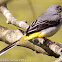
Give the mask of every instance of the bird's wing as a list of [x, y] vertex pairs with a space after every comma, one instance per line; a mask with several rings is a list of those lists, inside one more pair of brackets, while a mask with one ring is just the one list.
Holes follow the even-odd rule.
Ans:
[[56, 21], [58, 20], [54, 21], [50, 21], [46, 20], [42, 21], [43, 20], [38, 21], [40, 20], [35, 20], [28, 28], [26, 31], [27, 36], [28, 35], [33, 33], [36, 32], [40, 31], [44, 29], [58, 25], [60, 22], [60, 20]]

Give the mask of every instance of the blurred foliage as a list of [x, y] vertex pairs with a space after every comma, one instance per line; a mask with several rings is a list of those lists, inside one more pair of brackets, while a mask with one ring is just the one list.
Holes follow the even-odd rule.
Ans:
[[[20, 46], [16, 47], [18, 46], [15, 47], [7, 52], [1, 56], [0, 55], [0, 59], [26, 59], [26, 61], [20, 61], [23, 62], [51, 62], [55, 60], [56, 58], [41, 54], [37, 54], [36, 52], [24, 47], [18, 47]], [[29, 25], [34, 21], [33, 17], [33, 13], [28, 2], [28, 0], [14, 0], [13, 0], [7, 4], [8, 8], [15, 18], [22, 21], [22, 20], [26, 20], [27, 21]], [[48, 7], [54, 4], [62, 5], [62, 0], [29, 0], [30, 1], [32, 6], [33, 6], [35, 14], [34, 12], [35, 16], [36, 19], [38, 17], [48, 9]], [[13, 29], [14, 30], [19, 28], [17, 27], [16, 27], [10, 24], [6, 24], [6, 19], [1, 13], [0, 16], [0, 25], [5, 26], [3, 27], [8, 27], [9, 29]], [[60, 43], [62, 40], [62, 27], [55, 35], [49, 38], [50, 40], [55, 41]], [[3, 42], [0, 42], [0, 50], [4, 48], [6, 45], [7, 47], [7, 44]], [[15, 62], [17, 61], [12, 61]], [[5, 62], [4, 60], [3, 62]], [[10, 60], [9, 62], [11, 62]]]

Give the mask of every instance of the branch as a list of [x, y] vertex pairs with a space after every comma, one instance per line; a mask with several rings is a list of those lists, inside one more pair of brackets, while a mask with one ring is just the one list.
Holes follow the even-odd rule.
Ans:
[[53, 62], [62, 62], [62, 54], [58, 59]]
[[[1, 6], [1, 11], [3, 14], [7, 19], [6, 23], [8, 24], [12, 24], [20, 27], [24, 29], [25, 31], [27, 29], [29, 25], [25, 23], [27, 22], [25, 21], [20, 21], [16, 19], [15, 20], [15, 16], [14, 18], [13, 15], [9, 12], [7, 8], [3, 6]], [[25, 26], [24, 27], [24, 25], [25, 25]]]
[[12, 1], [10, 0], [0, 0], [0, 6], [1, 6], [7, 3], [8, 2]]

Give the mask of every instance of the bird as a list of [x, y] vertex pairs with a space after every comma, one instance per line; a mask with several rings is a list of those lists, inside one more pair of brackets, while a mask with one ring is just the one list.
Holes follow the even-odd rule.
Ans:
[[53, 4], [55, 5], [52, 5], [41, 15], [33, 22], [31, 24], [27, 29], [25, 32], [25, 33], [22, 38], [19, 39], [19, 40], [12, 43], [0, 51], [0, 56], [7, 51], [13, 47], [20, 44], [22, 42], [28, 40], [32, 40], [30, 39], [41, 37], [42, 38], [46, 37], [50, 37], [54, 35], [60, 28], [62, 24], [61, 11], [62, 13], [62, 7], [59, 5]]

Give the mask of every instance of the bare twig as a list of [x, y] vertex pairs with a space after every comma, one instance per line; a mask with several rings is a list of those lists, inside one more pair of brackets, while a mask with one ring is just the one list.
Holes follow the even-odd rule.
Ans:
[[[15, 16], [14, 18], [13, 15], [9, 12], [7, 8], [3, 6], [1, 6], [1, 10], [3, 14], [7, 19], [7, 21], [5, 21], [9, 24], [12, 24], [20, 27], [26, 30], [27, 29], [29, 25], [26, 24], [25, 21], [20, 21], [16, 19], [15, 20]], [[25, 26], [24, 27], [24, 25], [25, 25]]]

